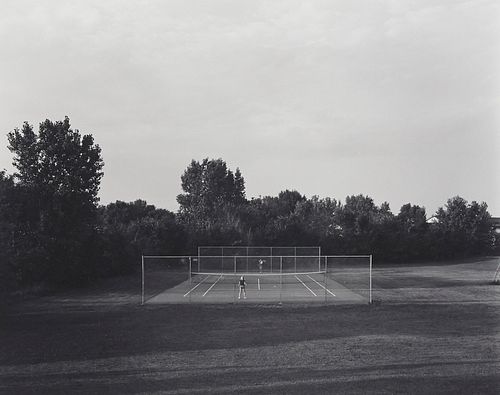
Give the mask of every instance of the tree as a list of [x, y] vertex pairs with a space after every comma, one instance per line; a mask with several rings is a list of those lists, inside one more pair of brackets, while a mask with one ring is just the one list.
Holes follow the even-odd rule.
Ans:
[[394, 217], [387, 202], [384, 202], [379, 208], [375, 205], [373, 199], [367, 196], [360, 195], [346, 197], [346, 201], [344, 205], [339, 208], [337, 217], [340, 230], [341, 242], [342, 247], [345, 253], [371, 253], [379, 255], [385, 258], [389, 255], [387, 251], [391, 244], [394, 222]]
[[7, 175], [4, 171], [0, 171], [0, 289], [6, 291], [11, 289], [15, 282], [15, 271], [12, 265], [12, 260], [15, 235], [17, 226], [16, 225], [20, 210], [16, 203], [17, 201], [15, 194], [15, 186], [12, 177]]
[[301, 219], [293, 214], [300, 203], [306, 201], [305, 197], [296, 191], [285, 190], [280, 192], [277, 197], [267, 196], [253, 199], [246, 205], [239, 207], [239, 217], [242, 223], [243, 232], [247, 241], [251, 243], [271, 245], [278, 244], [293, 245], [298, 238], [305, 237], [302, 227]]
[[[14, 155], [14, 165], [18, 171], [13, 176], [20, 186], [25, 187], [37, 194], [42, 214], [50, 214], [54, 220], [61, 213], [64, 217], [58, 225], [69, 224], [75, 220], [81, 220], [95, 213], [103, 165], [100, 146], [94, 144], [92, 135], [81, 136], [78, 130], [71, 130], [69, 118], [65, 117], [64, 121], [53, 122], [46, 120], [40, 124], [38, 136], [35, 134], [31, 125], [25, 123], [21, 131], [17, 129], [8, 134], [9, 149]], [[64, 227], [59, 227], [60, 232], [65, 232]]]
[[415, 233], [420, 234], [424, 233], [427, 229], [427, 225], [426, 212], [425, 208], [416, 205], [412, 205], [409, 203], [401, 206], [400, 212], [397, 216], [397, 220], [400, 226], [402, 231], [411, 234]]
[[458, 195], [448, 200], [444, 208], [439, 208], [436, 214], [437, 221], [436, 229], [441, 242], [446, 248], [445, 252], [449, 257], [466, 256], [490, 252], [492, 245], [491, 241], [493, 237], [490, 221], [490, 215], [487, 210], [487, 204], [483, 202], [480, 204], [474, 201], [470, 204]]
[[183, 194], [178, 195], [177, 200], [180, 206], [179, 211], [180, 220], [193, 232], [199, 232], [219, 230], [228, 230], [238, 226], [237, 208], [246, 202], [244, 180], [238, 168], [234, 174], [222, 159], [214, 159], [210, 160], [207, 158], [200, 162], [193, 160], [181, 177]]
[[159, 209], [143, 200], [138, 200], [129, 203], [117, 201], [100, 208], [101, 228], [104, 241], [104, 259], [106, 263], [106, 272], [101, 273], [105, 276], [120, 273], [132, 272], [136, 267], [141, 255], [171, 255], [185, 253], [186, 236], [183, 229], [176, 221], [175, 214], [163, 209]]
[[294, 190], [288, 190], [282, 191], [278, 194], [276, 201], [275, 199], [276, 204], [277, 216], [285, 216], [290, 214], [294, 212], [298, 203], [306, 201], [305, 196], [301, 195], [298, 191]]
[[53, 122], [48, 119], [40, 124], [36, 134], [30, 124], [24, 123], [23, 127], [8, 133], [9, 149], [14, 155], [14, 165], [17, 171], [14, 175], [15, 184], [21, 191], [22, 203], [26, 209], [22, 219], [23, 233], [31, 233], [39, 249], [38, 256], [29, 257], [30, 264], [43, 267], [38, 276], [53, 283], [78, 282], [90, 276], [91, 265], [84, 263], [94, 259], [92, 246], [95, 236], [95, 225], [97, 209], [98, 195], [103, 165], [100, 147], [94, 143], [92, 135], [81, 135], [79, 131], [71, 129], [69, 118], [67, 117], [62, 121]]
[[341, 208], [339, 218], [342, 229], [344, 234], [357, 236], [369, 232], [370, 224], [374, 222], [375, 215], [377, 214], [378, 210], [373, 201], [370, 197], [361, 195], [355, 195], [346, 197], [346, 203]]
[[236, 168], [236, 170], [234, 176], [234, 182], [233, 195], [231, 200], [236, 204], [242, 204], [246, 203], [245, 192], [245, 182], [239, 168]]
[[0, 253], [1, 271], [0, 276], [3, 280], [5, 290], [14, 288], [21, 283], [33, 283], [40, 279], [44, 270], [43, 265], [39, 263], [43, 258], [43, 246], [40, 241], [40, 236], [37, 230], [36, 220], [39, 216], [36, 211], [36, 196], [27, 189], [15, 183], [13, 176], [0, 172]]
[[335, 199], [327, 198], [320, 199], [318, 196], [313, 196], [312, 198], [298, 202], [294, 211], [294, 215], [300, 218], [300, 222], [304, 232], [307, 236], [307, 240], [312, 244], [321, 245], [324, 251], [328, 253], [335, 253], [339, 243], [340, 229], [337, 216], [340, 205]]
[[428, 235], [428, 226], [425, 208], [408, 203], [402, 206], [399, 213], [395, 218], [396, 224], [393, 234], [394, 234], [391, 246], [391, 254], [395, 260], [416, 260], [426, 258], [430, 253], [430, 239]]

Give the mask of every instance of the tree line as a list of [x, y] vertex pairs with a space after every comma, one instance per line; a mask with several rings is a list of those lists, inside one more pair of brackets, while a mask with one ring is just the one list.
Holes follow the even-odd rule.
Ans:
[[431, 223], [424, 207], [408, 203], [402, 206], [397, 214], [392, 213], [388, 203], [377, 206], [369, 196], [359, 195], [347, 196], [343, 202], [332, 198], [307, 197], [295, 190], [284, 190], [277, 195], [247, 199], [245, 192], [245, 181], [239, 169], [232, 171], [222, 159], [193, 160], [181, 176], [182, 193], [177, 198], [179, 208], [176, 213], [156, 207], [143, 200], [131, 202], [118, 201], [105, 205], [99, 205], [98, 193], [104, 166], [100, 148], [91, 135], [73, 130], [67, 117], [62, 121], [43, 121], [36, 132], [28, 122], [8, 134], [8, 147], [13, 155], [14, 173], [0, 172], [0, 284], [5, 289], [45, 284], [52, 286], [71, 286], [84, 284], [95, 279], [136, 271], [141, 254], [173, 255], [193, 253], [198, 245], [212, 245], [321, 246], [324, 254], [372, 254], [380, 261], [401, 262], [450, 259], [489, 254], [499, 249], [499, 237], [492, 231], [486, 203], [469, 202], [458, 196], [452, 197], [435, 214]]

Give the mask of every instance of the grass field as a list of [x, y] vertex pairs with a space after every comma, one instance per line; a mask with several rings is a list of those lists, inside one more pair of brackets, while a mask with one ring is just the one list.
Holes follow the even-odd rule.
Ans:
[[478, 261], [404, 266], [374, 266], [374, 297], [379, 303], [372, 305], [217, 305], [139, 305], [140, 286], [138, 278], [125, 278], [104, 282], [88, 289], [33, 299], [7, 306], [1, 311], [0, 336], [0, 392], [9, 394], [26, 393], [166, 393], [179, 394], [204, 393], [293, 394], [316, 393], [412, 393], [495, 394], [500, 392], [500, 287], [489, 284], [499, 259], [486, 259]]

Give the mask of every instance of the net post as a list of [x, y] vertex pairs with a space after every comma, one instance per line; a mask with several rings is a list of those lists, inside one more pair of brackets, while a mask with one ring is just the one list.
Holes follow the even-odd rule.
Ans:
[[[325, 263], [324, 268], [325, 266], [324, 275], [325, 293], [325, 305], [328, 301], [328, 297], [327, 293], [328, 285], [327, 279], [328, 281], [327, 272], [328, 271], [327, 264], [327, 258], [325, 255], [324, 260], [325, 258]], [[320, 265], [321, 263], [321, 257], [320, 260]]]
[[237, 269], [237, 265], [236, 256], [233, 257], [234, 263], [234, 272], [236, 275]]
[[371, 254], [370, 257], [369, 274], [369, 304], [372, 304], [372, 269], [373, 259]]
[[324, 301], [326, 305], [327, 303], [327, 286], [328, 288], [327, 281], [327, 277], [326, 270], [323, 275], [324, 275], [324, 286], [325, 290], [324, 295]]
[[144, 305], [145, 293], [145, 284], [144, 279], [145, 281], [144, 262], [144, 255], [141, 255], [141, 305]]

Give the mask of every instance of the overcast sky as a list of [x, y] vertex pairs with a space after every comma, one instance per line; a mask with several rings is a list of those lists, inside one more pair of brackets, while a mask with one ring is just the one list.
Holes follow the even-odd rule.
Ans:
[[26, 121], [37, 126], [43, 119], [60, 120], [68, 115], [74, 128], [93, 135], [103, 151], [105, 171], [100, 193], [101, 203], [141, 198], [160, 207], [177, 211], [176, 196], [181, 192], [180, 177], [192, 159], [223, 158], [234, 171], [239, 166], [246, 181], [247, 198], [276, 194], [285, 189], [295, 189], [303, 194], [344, 200], [347, 195], [363, 193], [373, 198], [378, 205], [387, 200], [395, 214], [408, 202], [426, 207], [429, 216], [449, 198], [458, 194], [469, 201], [487, 201], [491, 215], [500, 216], [500, 4], [497, 0], [473, 1], [430, 0], [330, 1], [187, 0], [171, 1], [76, 1], [2, 0], [0, 18], [0, 168], [13, 172], [6, 134]]

